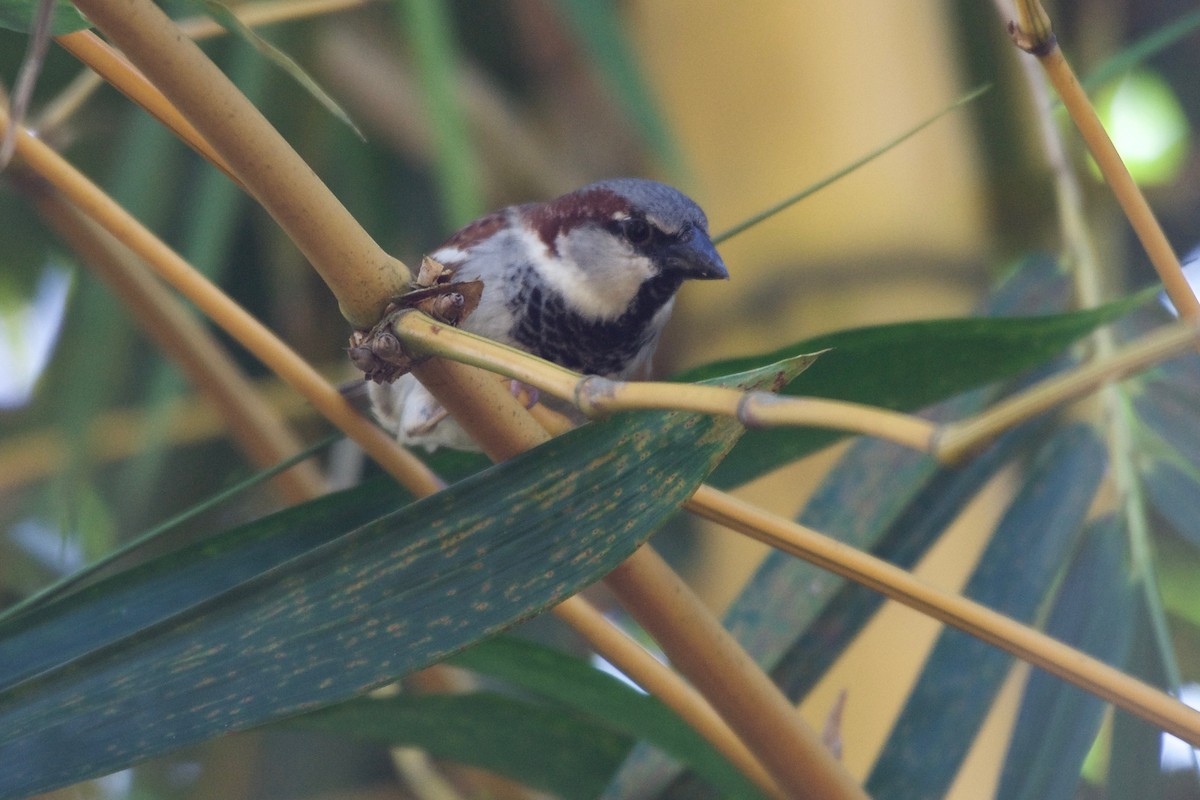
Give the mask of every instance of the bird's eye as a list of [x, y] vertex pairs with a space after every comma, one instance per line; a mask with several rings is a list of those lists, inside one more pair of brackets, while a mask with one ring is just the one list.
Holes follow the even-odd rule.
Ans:
[[653, 235], [653, 230], [649, 223], [642, 219], [636, 218], [630, 218], [623, 222], [623, 233], [626, 239], [632, 244], [636, 246], [644, 245], [650, 242]]

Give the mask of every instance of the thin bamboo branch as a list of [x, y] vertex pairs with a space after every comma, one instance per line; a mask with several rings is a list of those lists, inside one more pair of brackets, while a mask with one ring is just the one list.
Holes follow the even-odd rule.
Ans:
[[747, 503], [705, 486], [688, 503], [689, 510], [877, 591], [908, 606], [1000, 648], [1126, 710], [1196, 746], [1200, 744], [1200, 713], [1162, 692], [1044, 634], [967, 599], [924, 584], [909, 573], [861, 551], [798, 524], [767, 513]]
[[389, 299], [404, 292], [412, 279], [405, 265], [382, 250], [283, 138], [202, 51], [151, 0], [132, 0], [118, 3], [111, 0], [82, 0], [79, 7], [171, 101], [223, 158], [240, 181], [300, 247], [336, 297], [344, 316], [356, 327], [365, 328], [377, 321]]
[[402, 312], [390, 326], [410, 353], [438, 355], [509, 377], [571, 403], [588, 417], [599, 417], [622, 411], [642, 409], [685, 410], [733, 417], [749, 427], [811, 426], [875, 436], [929, 453], [944, 462], [953, 464], [1017, 423], [1079, 397], [1115, 380], [1191, 349], [1200, 339], [1200, 327], [1181, 322], [1151, 333], [1107, 357], [1098, 358], [1069, 373], [1052, 377], [970, 418], [938, 426], [918, 417], [849, 402], [807, 397], [782, 397], [766, 392], [744, 392], [736, 389], [683, 383], [623, 382], [581, 375], [518, 350], [439, 323], [420, 313]]
[[[625, 607], [629, 608], [677, 667], [706, 694], [714, 706], [746, 742], [750, 743], [775, 778], [794, 798], [867, 798], [866, 793], [823, 743], [820, 734], [801, 721], [794, 707], [711, 613], [697, 613], [704, 607], [680, 577], [647, 545], [606, 577], [606, 583]], [[655, 613], [646, 615], [646, 608], [655, 608]], [[681, 653], [688, 659], [680, 664]]]
[[[244, 450], [249, 460], [260, 468], [267, 468], [297, 453], [303, 445], [281, 421], [273, 409], [267, 405], [210, 333], [119, 243], [41, 182], [29, 181], [23, 186], [44, 219], [112, 288], [201, 393], [205, 394], [228, 424], [234, 442]], [[283, 472], [272, 481], [290, 502], [300, 502], [325, 493], [325, 480], [311, 460]]]
[[239, 182], [232, 170], [200, 134], [158, 90], [119, 53], [88, 29], [55, 37], [57, 43], [127, 96], [234, 181]]
[[1096, 163], [1133, 228], [1181, 318], [1188, 320], [1200, 320], [1200, 302], [1188, 283], [1172, 248], [1144, 196], [1123, 162], [1071, 67], [1059, 47], [1048, 16], [1038, 0], [1016, 0], [1017, 20], [1009, 25], [1015, 44], [1038, 59], [1083, 138]]
[[[1128, 535], [1131, 569], [1145, 599], [1145, 609], [1160, 656], [1167, 686], [1178, 694], [1182, 679], [1161, 596], [1146, 502], [1138, 473], [1133, 416], [1127, 394], [1113, 383], [1103, 387], [1097, 398], [1096, 416], [1106, 432], [1105, 439], [1111, 467], [1107, 475], [1115, 490], [1107, 493], [1123, 515]], [[1061, 227], [1066, 247], [1075, 258], [1073, 273], [1079, 303], [1084, 307], [1098, 306], [1103, 300], [1101, 265], [1085, 223], [1081, 188], [1066, 156], [1066, 149], [1052, 112], [1047, 83], [1032, 60], [1021, 59], [1042, 131], [1042, 141], [1054, 180]], [[1092, 335], [1097, 359], [1109, 358], [1117, 346], [1114, 331], [1102, 328]], [[1048, 17], [1036, 24], [1046, 26], [1042, 36], [1053, 36]], [[1001, 0], [996, 0], [1002, 15], [1006, 12]], [[1028, 29], [1028, 25], [1018, 21], [1017, 30]]]
[[439, 323], [420, 313], [407, 312], [399, 313], [390, 327], [404, 343], [406, 351], [416, 355], [436, 354], [512, 378], [571, 403], [588, 417], [602, 417], [621, 411], [641, 409], [686, 410], [734, 417], [748, 427], [813, 426], [873, 435], [923, 451], [931, 450], [936, 427], [925, 419], [860, 404], [813, 397], [783, 397], [767, 392], [746, 392], [730, 388], [681, 383], [615, 381], [595, 376], [584, 376], [505, 345]]
[[1179, 322], [1153, 331], [1107, 357], [1098, 357], [1064, 374], [1051, 377], [1003, 401], [973, 417], [944, 425], [937, 431], [932, 452], [941, 461], [953, 463], [987, 443], [1000, 433], [1023, 421], [1051, 408], [1079, 398], [1115, 380], [1158, 363], [1166, 358], [1192, 350], [1200, 341], [1200, 323]]
[[[440, 483], [419, 460], [398, 446], [394, 440], [355, 410], [336, 388], [255, 318], [231, 300], [92, 183], [44, 144], [24, 130], [18, 130], [16, 158], [61, 192], [74, 205], [120, 241], [192, 302], [207, 316], [229, 333], [296, 390], [306, 396], [321, 413], [353, 439], [388, 472], [412, 491], [435, 491]], [[8, 116], [0, 109], [0, 125], [8, 126]]]

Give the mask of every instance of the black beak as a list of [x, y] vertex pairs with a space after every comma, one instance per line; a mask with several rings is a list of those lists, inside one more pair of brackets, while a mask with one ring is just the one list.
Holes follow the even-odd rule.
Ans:
[[688, 279], [710, 280], [715, 279], [729, 279], [729, 274], [723, 260], [706, 232], [693, 227], [689, 237], [673, 243], [666, 250], [666, 269]]

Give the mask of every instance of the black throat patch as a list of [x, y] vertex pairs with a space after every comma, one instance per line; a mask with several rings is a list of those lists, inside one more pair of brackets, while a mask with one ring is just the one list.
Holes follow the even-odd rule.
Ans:
[[526, 267], [514, 284], [523, 287], [516, 295], [509, 297], [507, 305], [516, 320], [513, 336], [522, 347], [545, 359], [581, 373], [610, 377], [622, 373], [645, 347], [651, 344], [658, 332], [650, 324], [654, 316], [675, 294], [683, 280], [677, 275], [657, 275], [644, 283], [626, 311], [614, 320], [597, 320], [588, 318], [569, 308], [563, 296], [546, 285], [531, 267]]

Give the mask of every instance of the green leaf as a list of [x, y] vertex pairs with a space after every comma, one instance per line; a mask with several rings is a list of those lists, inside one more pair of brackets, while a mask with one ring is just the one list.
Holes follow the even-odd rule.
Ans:
[[[914, 567], [979, 491], [1000, 470], [1039, 434], [1046, 435], [1046, 425], [1033, 424], [1010, 432], [964, 467], [939, 469], [923, 481], [918, 468], [930, 462], [924, 459], [906, 470], [898, 469], [894, 478], [884, 475], [892, 464], [882, 460], [875, 475], [884, 479], [879, 487], [881, 496], [909, 500], [898, 512], [891, 511], [891, 499], [876, 507], [870, 486], [853, 495], [825, 493], [811, 501], [799, 521], [856, 546], [868, 549], [875, 555], [907, 570]], [[881, 607], [885, 597], [858, 584], [829, 576], [815, 577], [815, 608], [821, 609], [818, 616], [776, 661], [770, 674], [789, 696], [799, 700], [809, 691]], [[857, 504], [870, 524], [864, 535], [847, 529]], [[832, 583], [841, 587], [831, 598], [825, 589]], [[849, 481], [827, 483], [831, 487], [847, 487]], [[826, 520], [829, 524], [809, 522], [815, 518]], [[843, 513], [839, 515], [833, 504], [840, 503]]]
[[[890, 443], [867, 439], [857, 442], [826, 478], [801, 515], [800, 522], [903, 568], [912, 568], [977, 491], [1037, 433], [1045, 432], [1044, 423], [1011, 431], [961, 469], [938, 469], [932, 459]], [[772, 552], [727, 615], [726, 624], [755, 660], [764, 666], [785, 695], [797, 703], [807, 695], [886, 601], [882, 595], [803, 561]], [[664, 797], [691, 800], [707, 798], [689, 775], [676, 780]], [[633, 784], [648, 780], [659, 768], [650, 760], [649, 766], [627, 767], [622, 774]], [[947, 404], [961, 409], [962, 402]]]
[[1187, 541], [1200, 549], [1200, 413], [1194, 400], [1200, 384], [1200, 357], [1191, 354], [1159, 365], [1126, 394], [1130, 397], [1140, 454], [1138, 468], [1146, 496], [1157, 512]]
[[[748, 369], [798, 354], [829, 349], [802, 377], [787, 386], [783, 394], [822, 397], [858, 402], [908, 412], [983, 384], [1010, 378], [1061, 353], [1064, 348], [1099, 326], [1116, 319], [1146, 301], [1148, 293], [1141, 292], [1088, 311], [1024, 318], [966, 318], [895, 324], [843, 331], [815, 337], [765, 355], [716, 363], [683, 375], [681, 381]], [[709, 479], [717, 487], [732, 488], [817, 450], [845, 436], [841, 433], [812, 429], [777, 429], [749, 431]]]
[[[36, 13], [37, 0], [0, 0], [0, 27], [23, 33], [29, 33]], [[63, 0], [56, 3], [53, 20], [53, 35], [61, 35], [90, 28], [92, 24], [70, 3]]]
[[[692, 768], [715, 788], [730, 797], [755, 798], [760, 796], [758, 790], [691, 728], [658, 700], [637, 691], [613, 677], [559, 652], [511, 637], [497, 637], [467, 650], [452, 658], [451, 663], [500, 679], [552, 701], [572, 711], [593, 717], [612, 730], [631, 738], [645, 740]], [[615, 763], [605, 780], [615, 771]]]
[[[1006, 757], [997, 796], [1012, 800], [1070, 800], [1076, 796], [1082, 764], [1098, 732], [1106, 702], [1041, 670], [1033, 670], [1028, 680]], [[1047, 634], [1113, 665], [1125, 663], [1133, 636], [1133, 611], [1137, 604], [1124, 560], [1126, 531], [1110, 516], [1092, 523], [1061, 585], [1044, 627]]]
[[[0, 612], [0, 631], [8, 620], [57, 598], [68, 596], [83, 586], [117, 570], [125, 562], [138, 563], [172, 548], [165, 540], [179, 527], [312, 456], [342, 438], [341, 434], [333, 435], [278, 463], [183, 511], [108, 553], [74, 573], [34, 593]], [[216, 558], [206, 557], [190, 564], [208, 570], [214, 579], [228, 578], [228, 569], [246, 566], [245, 559], [239, 558], [237, 562], [228, 564], [220, 562], [219, 554]], [[282, 550], [298, 544], [290, 538], [282, 542], [273, 541], [271, 551], [283, 559]], [[313, 519], [304, 514], [295, 520], [298, 525], [312, 527]], [[349, 508], [358, 511], [362, 504], [356, 500]], [[170, 613], [156, 604], [155, 608], [158, 613]], [[4, 647], [3, 633], [0, 633], [0, 652]], [[397, 500], [405, 495], [392, 491]], [[304, 537], [293, 537], [302, 543]], [[391, 502], [388, 509], [399, 503]]]
[[[679, 413], [639, 413], [583, 427], [420, 502], [351, 527], [311, 525], [309, 535], [327, 540], [283, 561], [264, 546], [272, 536], [254, 527], [240, 531], [259, 561], [218, 586], [172, 580], [177, 577], [215, 579], [196, 564], [208, 544], [166, 557], [10, 620], [2, 627], [6, 678], [0, 697], [0, 795], [37, 792], [111, 771], [178, 747], [347, 699], [448, 655], [551, 606], [612, 570], [682, 504], [741, 433], [732, 420]], [[278, 533], [305, 513], [338, 511], [319, 501], [266, 519], [263, 530]], [[244, 552], [228, 534], [206, 555], [236, 566]], [[770, 383], [777, 369], [736, 378], [756, 384]], [[160, 602], [175, 613], [151, 610]]]
[[[1018, 621], [1031, 621], [1078, 536], [1106, 466], [1105, 447], [1091, 428], [1078, 423], [1060, 431], [1039, 455], [1018, 495], [1003, 516], [963, 594]], [[940, 637], [865, 785], [871, 796], [881, 799], [939, 797], [946, 793], [1013, 660], [1010, 655], [958, 630], [946, 630]]]
[[104, 645], [129, 640], [247, 582], [382, 516], [408, 501], [408, 496], [390, 480], [378, 479], [347, 491], [333, 494], [213, 536], [201, 543], [158, 558], [52, 602], [39, 603], [34, 610], [15, 616], [6, 616], [0, 624], [0, 687], [9, 689], [29, 677], [85, 656]]
[[434, 756], [486, 769], [511, 777], [534, 789], [552, 792], [566, 800], [592, 800], [602, 791], [609, 776], [632, 745], [632, 737], [618, 734], [581, 715], [484, 691], [458, 695], [400, 695], [384, 699], [358, 699], [296, 719], [291, 725], [378, 741], [394, 746], [417, 746]]
[[[1113, 729], [1106, 798], [1110, 800], [1143, 800], [1165, 797], [1161, 766], [1162, 731], [1155, 725], [1120, 709], [1113, 709]], [[1126, 673], [1161, 689], [1168, 683], [1160, 649], [1153, 633], [1154, 625], [1143, 594], [1139, 592], [1136, 598], [1133, 627], [1134, 638], [1129, 650], [1129, 658], [1123, 666]]]

